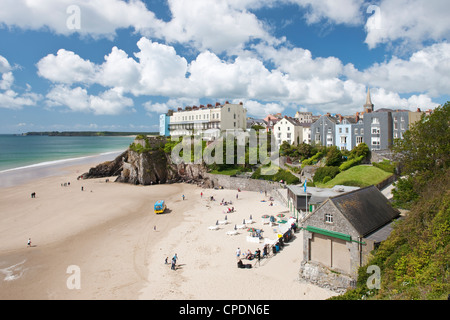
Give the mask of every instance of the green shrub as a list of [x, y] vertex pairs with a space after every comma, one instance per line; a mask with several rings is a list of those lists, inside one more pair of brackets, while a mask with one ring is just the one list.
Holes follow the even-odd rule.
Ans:
[[333, 179], [329, 176], [326, 176], [323, 180], [323, 181], [321, 182], [326, 183], [331, 180]]
[[395, 173], [396, 164], [395, 163], [391, 163], [391, 161], [385, 159], [381, 162], [375, 163], [377, 162], [373, 162], [372, 165], [385, 171], [391, 173]]
[[315, 155], [310, 158], [303, 161], [302, 164], [302, 168], [307, 165], [311, 165], [317, 163], [320, 159], [324, 157], [325, 153], [324, 151], [320, 151], [315, 154]]
[[284, 170], [280, 168], [278, 170], [275, 174], [271, 175], [262, 175], [261, 172], [261, 168], [259, 168], [252, 174], [251, 178], [256, 179], [261, 179], [271, 181], [275, 181], [279, 182], [281, 180], [287, 184], [295, 184], [299, 183], [299, 178], [293, 175], [288, 170]]
[[330, 166], [330, 167], [325, 166], [317, 169], [314, 175], [313, 180], [315, 183], [319, 182], [323, 182], [324, 178], [328, 176], [330, 179], [330, 180], [334, 178], [340, 172], [339, 167], [334, 166]]
[[350, 168], [351, 167], [355, 166], [360, 164], [365, 157], [366, 156], [362, 155], [361, 156], [354, 158], [348, 160], [343, 163], [339, 166], [340, 171], [344, 171]]

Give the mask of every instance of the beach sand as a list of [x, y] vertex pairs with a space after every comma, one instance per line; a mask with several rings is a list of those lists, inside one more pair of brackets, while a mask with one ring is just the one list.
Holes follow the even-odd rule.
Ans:
[[[298, 271], [302, 255], [302, 235], [300, 231], [276, 256], [265, 259], [251, 269], [237, 269], [235, 252], [239, 246], [242, 251], [262, 249], [263, 244], [246, 242], [247, 231], [243, 229], [236, 235], [227, 235], [226, 231], [231, 231], [251, 214], [255, 222], [252, 227], [263, 228], [264, 236], [275, 240], [276, 234], [267, 224], [263, 226], [261, 216], [265, 214], [275, 215], [287, 209], [277, 202], [271, 208], [263, 193], [242, 191], [205, 189], [187, 184], [140, 186], [108, 182], [104, 179], [77, 180], [76, 177], [98, 163], [85, 164], [55, 169], [59, 171], [54, 175], [39, 178], [19, 185], [1, 188], [0, 205], [0, 299], [217, 299], [238, 300], [245, 299], [325, 299], [337, 294], [331, 291], [298, 281]], [[232, 200], [236, 212], [227, 214], [228, 225], [220, 225], [218, 230], [208, 230], [219, 220], [224, 220], [226, 207], [220, 205], [220, 199]], [[159, 199], [164, 199], [168, 206], [167, 212], [158, 216], [153, 213], [153, 203]], [[171, 270], [169, 261], [176, 252], [178, 257], [177, 270]], [[75, 276], [81, 286], [79, 289], [70, 287]], [[31, 238], [31, 247], [27, 246], [27, 239]], [[213, 196], [218, 201], [210, 201], [209, 196]], [[69, 181], [71, 186], [60, 186]], [[255, 261], [242, 260], [254, 265]], [[36, 199], [30, 196], [36, 191]], [[74, 265], [78, 271], [72, 274]], [[163, 262], [168, 256], [169, 264]]]

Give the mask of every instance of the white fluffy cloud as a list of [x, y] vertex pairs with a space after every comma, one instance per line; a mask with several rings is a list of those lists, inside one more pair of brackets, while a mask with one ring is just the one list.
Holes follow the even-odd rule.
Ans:
[[168, 42], [191, 43], [200, 50], [211, 50], [215, 52], [220, 52], [240, 46], [252, 39], [263, 39], [267, 41], [274, 40], [267, 31], [267, 27], [252, 13], [247, 10], [248, 7], [262, 6], [263, 1], [248, 1], [220, 0], [216, 1], [204, 0], [192, 0], [188, 1], [180, 0], [169, 0], [168, 3], [172, 16], [172, 20], [165, 24], [163, 30], [160, 31], [162, 35]]
[[113, 89], [108, 90], [97, 95], [89, 95], [86, 89], [80, 87], [72, 88], [66, 85], [57, 85], [51, 89], [49, 93], [46, 95], [47, 101], [47, 106], [52, 107], [67, 106], [71, 111], [91, 113], [98, 115], [116, 115], [121, 113], [128, 108], [133, 106], [133, 100], [124, 96], [120, 91]]
[[362, 16], [361, 7], [365, 0], [342, 0], [338, 1], [334, 0], [290, 0], [288, 1], [308, 9], [307, 13], [305, 16], [307, 23], [318, 23], [323, 20], [327, 20], [337, 24], [343, 24], [356, 25], [362, 23]]
[[450, 1], [430, 0], [426, 1], [420, 0], [382, 0], [379, 4], [378, 8], [379, 14], [379, 20], [375, 23], [376, 15], [374, 14], [368, 19], [366, 25], [367, 36], [365, 40], [369, 48], [373, 48], [382, 43], [389, 43], [399, 40], [405, 45], [412, 46], [419, 46], [425, 41], [433, 40], [436, 41], [447, 39], [450, 34], [450, 20], [447, 15], [450, 11]]
[[56, 82], [69, 84], [78, 82], [79, 83], [92, 83], [94, 80], [96, 70], [95, 65], [88, 60], [84, 60], [78, 55], [71, 51], [68, 51], [64, 49], [59, 49], [56, 55], [50, 54], [43, 58], [37, 63], [38, 73], [41, 76], [53, 82]]
[[143, 104], [143, 105], [145, 109], [149, 114], [152, 113], [156, 113], [158, 114], [165, 113], [170, 109], [175, 110], [180, 107], [182, 108], [185, 106], [201, 105], [200, 104], [198, 99], [183, 98], [180, 98], [176, 99], [169, 99], [167, 102], [163, 103], [153, 103], [152, 101], [148, 101]]
[[[91, 35], [95, 37], [102, 36], [111, 38], [115, 36], [116, 29], [123, 28], [133, 27], [137, 30], [144, 29], [148, 31], [158, 27], [160, 23], [155, 17], [153, 12], [149, 11], [142, 1], [132, 0], [127, 2], [118, 0], [94, 0], [90, 1], [76, 0], [36, 0], [32, 1], [22, 0], [1, 0], [0, 23], [25, 29], [37, 30], [47, 28], [58, 34], [68, 35], [75, 32], [85, 35]], [[73, 23], [75, 18], [79, 22], [79, 26]], [[72, 8], [79, 9], [74, 11]]]
[[350, 78], [360, 82], [369, 84], [372, 86], [388, 88], [398, 93], [425, 92], [432, 96], [436, 96], [450, 93], [450, 44], [446, 42], [442, 42], [425, 48], [412, 54], [409, 59], [402, 59], [394, 56], [391, 60], [381, 63], [377, 63], [365, 70], [361, 71], [357, 70], [350, 65], [346, 67], [346, 75]]
[[41, 95], [30, 92], [19, 93], [15, 91], [15, 88], [13, 88], [14, 81], [13, 68], [10, 64], [6, 58], [0, 55], [0, 108], [16, 109], [20, 109], [25, 106], [34, 106], [41, 99]]
[[247, 8], [258, 8], [262, 6], [269, 5], [272, 1], [251, 0], [247, 1], [225, 0], [212, 1], [208, 0], [169, 0], [168, 5], [172, 17], [170, 21], [164, 21], [156, 18], [155, 14], [151, 11], [151, 3], [147, 5], [142, 1], [138, 0], [125, 1], [115, 0], [37, 0], [33, 1], [21, 0], [0, 0], [0, 24], [28, 29], [37, 30], [47, 28], [58, 34], [67, 35], [78, 33], [82, 35], [89, 35], [95, 38], [100, 37], [114, 38], [117, 29], [124, 28], [132, 28], [144, 36], [162, 39], [169, 43], [174, 42], [193, 45], [197, 49], [203, 50], [207, 49], [217, 52], [240, 46], [253, 39], [276, 40], [270, 36], [266, 26]]
[[[259, 101], [261, 108], [250, 107], [249, 115], [261, 116], [261, 110], [280, 110], [290, 103], [305, 105], [320, 112], [349, 113], [360, 111], [365, 100], [366, 86], [387, 89], [378, 91], [377, 106], [390, 107], [412, 107], [419, 102], [425, 104], [423, 108], [434, 106], [429, 95], [446, 94], [450, 81], [441, 81], [448, 78], [450, 57], [448, 44], [444, 43], [433, 45], [415, 53], [407, 60], [395, 58], [359, 72], [352, 64], [344, 65], [335, 57], [313, 58], [310, 51], [299, 48], [276, 47], [258, 44], [244, 54], [228, 60], [221, 59], [213, 52], [206, 50], [189, 63], [171, 46], [155, 42], [143, 37], [137, 43], [139, 50], [132, 58], [124, 51], [116, 47], [106, 56], [104, 63], [96, 65], [72, 52], [61, 50], [55, 55], [50, 54], [37, 63], [39, 74], [57, 84], [47, 97], [51, 104], [57, 103], [66, 105], [73, 110], [88, 111], [100, 114], [117, 113], [132, 105], [123, 95], [170, 97], [171, 104], [147, 102], [144, 106], [148, 112], [165, 111], [183, 98], [197, 101], [202, 98]], [[86, 86], [97, 84], [122, 94], [114, 98], [99, 97], [100, 104], [80, 86], [74, 89], [69, 86], [77, 83]], [[395, 93], [415, 94], [409, 102], [401, 98]], [[71, 103], [73, 97], [83, 102]], [[108, 103], [112, 100], [119, 100], [119, 104]], [[268, 68], [265, 64], [270, 62], [272, 68]], [[425, 95], [416, 94], [425, 91]], [[274, 105], [273, 101], [281, 102]]]

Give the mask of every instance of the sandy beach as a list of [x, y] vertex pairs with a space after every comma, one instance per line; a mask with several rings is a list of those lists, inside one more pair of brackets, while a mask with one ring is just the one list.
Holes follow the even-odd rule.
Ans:
[[[196, 299], [257, 300], [302, 299], [324, 299], [333, 296], [334, 292], [309, 284], [299, 282], [297, 274], [302, 255], [302, 237], [300, 232], [276, 255], [262, 260], [259, 266], [254, 261], [242, 260], [253, 265], [252, 269], [237, 269], [236, 249], [240, 247], [242, 251], [262, 249], [263, 244], [247, 242], [248, 229], [239, 229], [236, 235], [226, 234], [252, 215], [254, 222], [250, 227], [263, 228], [265, 237], [275, 239], [276, 234], [272, 228], [262, 224], [261, 215], [286, 212], [286, 208], [276, 201], [271, 207], [264, 193], [230, 190], [203, 189], [194, 185], [182, 184], [139, 186], [109, 182], [104, 179], [76, 180], [77, 176], [99, 163], [95, 162], [54, 169], [54, 174], [0, 189], [0, 299]], [[222, 199], [233, 202], [236, 212], [226, 214], [228, 223], [215, 230], [208, 229], [225, 218], [225, 207], [219, 204]], [[167, 212], [158, 216], [153, 213], [153, 203], [159, 199], [164, 199], [168, 206]], [[178, 257], [177, 270], [171, 270], [170, 261], [175, 252]], [[67, 284], [76, 274], [81, 288], [74, 288]], [[26, 245], [31, 237], [31, 247]], [[170, 264], [164, 264], [167, 256]], [[30, 197], [34, 191], [37, 197]], [[217, 201], [210, 201], [212, 195]], [[73, 273], [74, 265], [78, 271]]]

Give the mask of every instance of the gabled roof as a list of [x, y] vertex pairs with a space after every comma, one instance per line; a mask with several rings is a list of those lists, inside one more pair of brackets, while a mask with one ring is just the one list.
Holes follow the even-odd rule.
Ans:
[[333, 197], [329, 199], [346, 218], [355, 229], [361, 236], [365, 236], [384, 226], [400, 215], [399, 211], [391, 206], [388, 199], [374, 186], [370, 186], [365, 188], [360, 189], [341, 195]]

